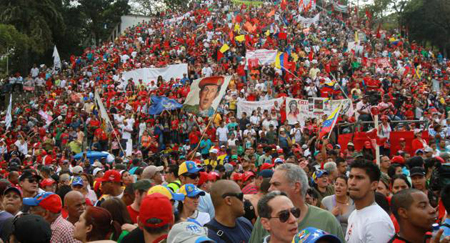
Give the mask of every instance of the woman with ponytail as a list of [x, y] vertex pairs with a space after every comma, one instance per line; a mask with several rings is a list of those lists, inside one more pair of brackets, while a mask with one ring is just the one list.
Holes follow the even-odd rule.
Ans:
[[[107, 243], [111, 242], [115, 242], [120, 234], [121, 230], [120, 224], [114, 220], [108, 210], [98, 207], [87, 207], [86, 211], [81, 215], [79, 219], [75, 224], [74, 234], [74, 238], [84, 243], [91, 242], [103, 242]], [[108, 240], [112, 238], [112, 240]]]

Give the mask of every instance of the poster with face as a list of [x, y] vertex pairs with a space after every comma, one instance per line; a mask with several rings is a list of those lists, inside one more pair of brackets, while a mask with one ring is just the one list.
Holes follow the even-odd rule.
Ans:
[[196, 116], [209, 117], [213, 116], [219, 104], [225, 93], [231, 79], [231, 76], [215, 76], [213, 77], [207, 77], [198, 79], [193, 81], [191, 85], [191, 89], [183, 106], [183, 110]]

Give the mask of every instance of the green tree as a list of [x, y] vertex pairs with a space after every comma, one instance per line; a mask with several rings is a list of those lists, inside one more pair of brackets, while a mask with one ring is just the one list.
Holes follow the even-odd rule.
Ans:
[[128, 14], [130, 10], [130, 6], [128, 4], [128, 0], [79, 0], [79, 7], [85, 17], [86, 25], [89, 32], [96, 45], [99, 45], [100, 43], [108, 38], [112, 30], [120, 21], [121, 16]]
[[450, 50], [450, 5], [448, 0], [412, 0], [407, 6], [404, 13], [401, 16], [402, 23], [409, 29], [409, 38], [415, 40], [420, 43], [425, 44], [429, 43], [434, 46], [439, 47], [440, 51], [443, 52], [444, 56], [447, 56]]

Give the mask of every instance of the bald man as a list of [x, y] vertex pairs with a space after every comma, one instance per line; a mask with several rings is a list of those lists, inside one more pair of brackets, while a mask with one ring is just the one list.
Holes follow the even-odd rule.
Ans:
[[238, 184], [230, 180], [219, 180], [212, 185], [211, 190], [211, 196], [215, 211], [215, 216], [209, 223], [205, 225], [208, 229], [208, 237], [219, 243], [224, 242], [248, 242], [250, 238], [253, 226], [250, 221], [243, 217], [241, 217], [245, 214], [243, 198], [243, 194]]
[[86, 200], [83, 194], [78, 191], [70, 191], [65, 195], [64, 200], [64, 209], [68, 212], [68, 216], [67, 220], [71, 223], [74, 224], [78, 221], [81, 214], [85, 211], [86, 207]]

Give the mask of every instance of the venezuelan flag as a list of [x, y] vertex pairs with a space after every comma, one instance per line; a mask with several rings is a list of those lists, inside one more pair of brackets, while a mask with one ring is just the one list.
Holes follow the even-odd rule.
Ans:
[[320, 139], [325, 135], [326, 135], [332, 131], [334, 127], [340, 112], [342, 105], [341, 105], [335, 109], [330, 115], [327, 119], [322, 125], [322, 127], [319, 134], [319, 139]]
[[288, 55], [286, 53], [282, 52], [278, 52], [277, 56], [276, 57], [275, 63], [275, 67], [279, 69], [284, 69], [285, 65], [286, 63], [287, 65], [288, 59]]

